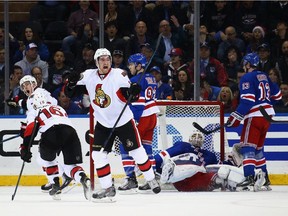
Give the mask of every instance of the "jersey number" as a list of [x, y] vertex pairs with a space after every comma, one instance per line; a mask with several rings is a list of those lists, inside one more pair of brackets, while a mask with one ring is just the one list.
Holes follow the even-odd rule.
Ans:
[[260, 94], [259, 101], [263, 101], [267, 100], [270, 101], [270, 88], [269, 83], [265, 82], [267, 83], [260, 82], [258, 88], [260, 90]]
[[42, 112], [46, 117], [47, 119], [51, 117], [53, 115], [64, 116], [64, 115], [59, 108], [54, 106], [50, 106], [48, 111], [46, 108], [42, 110]]

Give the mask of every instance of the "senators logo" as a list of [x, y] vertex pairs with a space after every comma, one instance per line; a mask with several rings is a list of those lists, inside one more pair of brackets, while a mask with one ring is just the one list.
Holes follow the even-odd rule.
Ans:
[[104, 91], [102, 90], [101, 85], [99, 87], [97, 84], [95, 91], [96, 95], [95, 93], [95, 100], [94, 98], [93, 103], [100, 107], [101, 108], [105, 108], [109, 106], [111, 102], [111, 98], [107, 95], [106, 95]]

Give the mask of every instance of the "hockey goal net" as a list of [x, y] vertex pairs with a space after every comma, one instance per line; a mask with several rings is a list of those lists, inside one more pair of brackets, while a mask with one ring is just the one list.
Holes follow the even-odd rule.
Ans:
[[[224, 125], [224, 114], [222, 102], [207, 102], [185, 101], [156, 101], [160, 111], [157, 118], [157, 125], [154, 131], [152, 146], [154, 155], [158, 153], [162, 150], [171, 147], [177, 141], [188, 141], [189, 137], [192, 133], [197, 131], [191, 123], [196, 122], [202, 126], [206, 130], [212, 130], [221, 125]], [[204, 136], [204, 141], [203, 148], [208, 150], [214, 152], [219, 160], [224, 160], [225, 150], [228, 144], [225, 145], [224, 138], [224, 127], [219, 130]], [[120, 155], [119, 144], [120, 142], [117, 136], [114, 143], [113, 151], [116, 155]]]

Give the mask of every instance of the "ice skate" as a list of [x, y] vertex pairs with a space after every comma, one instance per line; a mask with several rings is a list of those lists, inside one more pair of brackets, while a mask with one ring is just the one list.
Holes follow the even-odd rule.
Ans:
[[250, 191], [251, 189], [253, 190], [255, 181], [254, 182], [254, 177], [255, 176], [251, 175], [247, 177], [246, 177], [244, 181], [240, 183], [239, 183], [236, 185], [237, 189], [235, 190], [240, 191]]
[[137, 180], [135, 176], [131, 176], [133, 177], [129, 177], [125, 179], [124, 183], [120, 186], [119, 185], [118, 189], [121, 195], [122, 194], [133, 194], [137, 193], [138, 184]]
[[254, 186], [253, 188], [254, 192], [262, 191], [262, 188], [265, 182], [265, 173], [262, 172], [262, 170], [259, 170], [259, 172], [255, 173], [254, 182], [255, 180]]
[[153, 180], [149, 181], [148, 182], [149, 185], [152, 191], [156, 194], [160, 193], [161, 192], [161, 188], [159, 184], [155, 178]]
[[163, 167], [162, 169], [162, 173], [160, 178], [160, 182], [163, 184], [167, 183], [168, 182], [170, 178], [173, 173], [175, 165], [172, 161], [168, 161]]
[[59, 180], [59, 177], [55, 177], [54, 180], [54, 184], [52, 184], [52, 188], [49, 192], [49, 195], [52, 196], [53, 199], [56, 200], [61, 200], [61, 195], [60, 197], [61, 192]]
[[73, 180], [73, 179], [69, 177], [64, 173], [63, 172], [62, 179], [62, 185], [60, 187], [61, 191], [65, 192], [63, 190], [63, 189], [67, 189], [67, 185], [68, 187], [69, 185]]
[[83, 187], [84, 195], [86, 199], [90, 201], [91, 199], [92, 190], [91, 189], [91, 182], [89, 178], [87, 177], [85, 173], [80, 173], [81, 178], [80, 181]]
[[139, 190], [144, 192], [145, 191], [150, 191], [151, 189], [150, 184], [149, 186], [148, 182], [145, 182], [144, 184], [138, 187], [138, 191]]
[[52, 188], [52, 184], [48, 183], [46, 184], [41, 186], [41, 191], [45, 193], [48, 193]]
[[116, 190], [113, 184], [112, 186], [106, 189], [102, 189], [99, 191], [93, 194], [92, 195], [92, 201], [95, 202], [115, 202], [116, 200], [114, 198], [116, 194]]

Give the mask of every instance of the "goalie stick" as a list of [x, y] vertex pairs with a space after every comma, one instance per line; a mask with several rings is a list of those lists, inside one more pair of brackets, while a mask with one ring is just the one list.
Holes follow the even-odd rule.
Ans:
[[272, 118], [266, 111], [263, 106], [259, 106], [259, 109], [264, 118], [271, 123], [278, 124], [284, 123], [288, 123], [288, 120], [276, 120], [272, 119]]
[[222, 128], [226, 127], [229, 123], [228, 122], [223, 125], [218, 126], [215, 128], [211, 130], [207, 130], [200, 126], [197, 122], [193, 122], [192, 125], [201, 132], [206, 135], [210, 134], [221, 129]]

